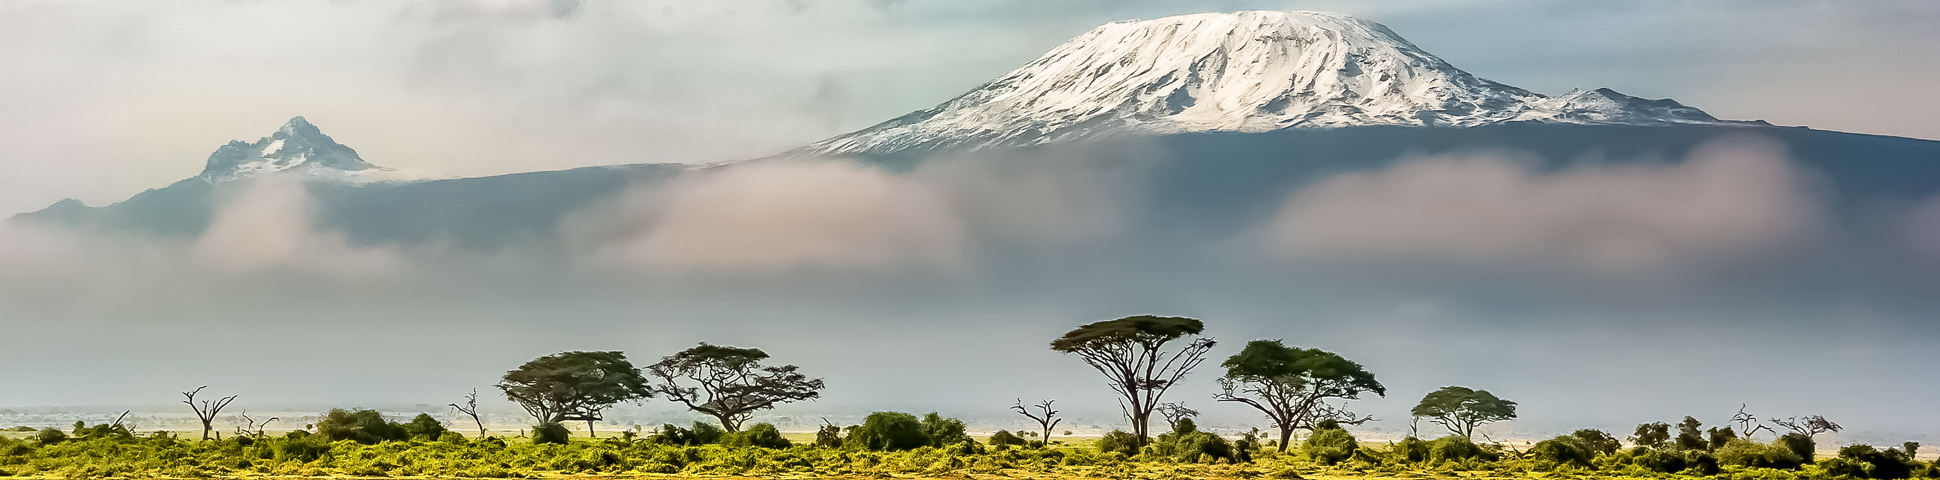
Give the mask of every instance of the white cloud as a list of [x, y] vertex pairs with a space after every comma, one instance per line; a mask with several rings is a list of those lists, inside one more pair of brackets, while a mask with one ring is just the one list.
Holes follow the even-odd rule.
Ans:
[[1686, 162], [1672, 165], [1583, 165], [1556, 171], [1538, 171], [1532, 159], [1514, 154], [1447, 155], [1407, 160], [1380, 171], [1341, 174], [1293, 192], [1259, 233], [1269, 251], [1282, 257], [1368, 259], [1404, 258], [1449, 260], [1468, 263], [1543, 262], [1607, 272], [1642, 272], [1760, 252], [1806, 240], [1823, 225], [1823, 206], [1805, 172], [1790, 163], [1783, 146], [1765, 139], [1738, 138], [1712, 141], [1693, 150]]
[[605, 244], [600, 250], [646, 268], [665, 271], [773, 272], [805, 268], [872, 269], [900, 267], [952, 267], [961, 263], [965, 254], [965, 227], [939, 191], [923, 182], [854, 163], [838, 161], [776, 161], [740, 164], [693, 172], [668, 184], [633, 194], [619, 213], [591, 216], [590, 222], [618, 221], [634, 223], [637, 233]]
[[225, 202], [206, 231], [190, 246], [189, 255], [196, 267], [216, 272], [235, 273], [271, 270], [299, 271], [344, 276], [362, 276], [388, 273], [398, 268], [401, 260], [396, 253], [380, 248], [359, 248], [348, 245], [341, 234], [317, 231], [313, 226], [313, 209], [308, 191], [300, 179], [273, 175], [255, 179], [238, 194]]

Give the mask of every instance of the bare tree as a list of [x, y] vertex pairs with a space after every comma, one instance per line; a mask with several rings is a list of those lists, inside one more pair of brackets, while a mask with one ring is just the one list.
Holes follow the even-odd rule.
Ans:
[[1739, 411], [1732, 417], [1730, 421], [1739, 425], [1739, 431], [1743, 433], [1746, 439], [1751, 439], [1757, 432], [1761, 430], [1777, 435], [1775, 431], [1768, 426], [1761, 424], [1757, 417], [1745, 411], [1748, 404], [1741, 404]]
[[1181, 420], [1189, 419], [1197, 416], [1201, 413], [1185, 406], [1182, 402], [1170, 402], [1159, 404], [1155, 410], [1158, 413], [1166, 420], [1170, 428], [1176, 431]]
[[477, 390], [474, 388], [470, 394], [466, 396], [466, 403], [462, 405], [455, 403], [447, 404], [452, 408], [467, 415], [474, 420], [480, 433], [478, 438], [484, 438], [486, 435], [486, 430], [477, 412]]
[[249, 437], [260, 438], [265, 436], [265, 430], [268, 424], [280, 419], [276, 417], [271, 417], [260, 422], [260, 423], [248, 416], [246, 410], [238, 415], [245, 425], [236, 427], [236, 434], [240, 437]]
[[191, 391], [182, 393], [187, 399], [183, 402], [189, 405], [197, 416], [203, 427], [202, 440], [208, 440], [213, 429], [212, 423], [221, 410], [230, 404], [238, 396], [234, 395], [221, 398], [214, 401], [204, 400], [198, 404], [194, 398], [201, 390], [205, 389], [206, 385]]
[[[1063, 419], [1055, 417], [1059, 412], [1051, 407], [1055, 400], [1045, 400], [1029, 408], [1021, 404], [1021, 397], [1011, 409], [1041, 424], [1043, 435], [1043, 441], [1048, 445], [1052, 430]], [[1039, 413], [1032, 413], [1031, 408], [1037, 409]]]
[[1811, 438], [1820, 433], [1841, 431], [1843, 427], [1818, 415], [1812, 415], [1803, 417], [1793, 417], [1785, 419], [1775, 419], [1767, 420], [1771, 423]]

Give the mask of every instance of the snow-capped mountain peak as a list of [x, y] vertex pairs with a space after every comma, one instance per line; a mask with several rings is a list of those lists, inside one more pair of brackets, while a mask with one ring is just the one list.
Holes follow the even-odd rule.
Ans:
[[1369, 125], [1472, 126], [1519, 121], [1608, 124], [1679, 124], [1720, 122], [1701, 111], [1669, 100], [1645, 100], [1602, 89], [1553, 98], [1476, 77], [1424, 51], [1380, 24], [1337, 14], [1314, 12], [1249, 11], [1196, 14], [1108, 24], [1084, 33], [1018, 69], [943, 104], [808, 146], [807, 153], [884, 153], [907, 150], [1037, 144], [1106, 134], [1217, 131], [1257, 132], [1289, 128], [1330, 128]]
[[394, 180], [401, 179], [396, 171], [372, 165], [361, 158], [356, 151], [335, 141], [300, 115], [291, 119], [274, 133], [253, 142], [233, 141], [220, 147], [210, 155], [199, 178], [212, 183], [248, 178], [264, 174], [279, 172], [301, 173], [325, 179], [359, 181]]

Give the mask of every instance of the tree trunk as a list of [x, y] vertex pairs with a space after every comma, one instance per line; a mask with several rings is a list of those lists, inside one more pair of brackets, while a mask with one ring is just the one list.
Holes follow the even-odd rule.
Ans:
[[1281, 426], [1280, 442], [1278, 446], [1278, 451], [1282, 453], [1286, 452], [1290, 443], [1294, 429], [1289, 426]]
[[596, 438], [596, 433], [594, 430], [594, 420], [590, 419], [585, 420], [588, 424], [589, 434], [589, 438]]
[[202, 440], [207, 441], [210, 437], [210, 433], [212, 430], [212, 420], [203, 420], [202, 423], [204, 428], [202, 434]]

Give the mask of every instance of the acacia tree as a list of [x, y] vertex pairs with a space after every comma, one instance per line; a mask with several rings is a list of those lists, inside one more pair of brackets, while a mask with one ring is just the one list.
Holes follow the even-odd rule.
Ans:
[[1449, 386], [1427, 394], [1411, 412], [1414, 417], [1426, 417], [1450, 430], [1454, 434], [1471, 438], [1476, 427], [1486, 423], [1516, 418], [1516, 402], [1499, 398], [1485, 390], [1476, 390], [1459, 386]]
[[1286, 451], [1294, 432], [1299, 429], [1312, 429], [1320, 420], [1333, 420], [1340, 423], [1357, 424], [1369, 421], [1373, 417], [1361, 417], [1328, 403], [1330, 399], [1353, 400], [1368, 391], [1385, 397], [1385, 387], [1360, 365], [1331, 352], [1284, 346], [1280, 340], [1256, 340], [1248, 343], [1245, 348], [1221, 364], [1228, 372], [1220, 379], [1221, 393], [1214, 395], [1216, 400], [1243, 403], [1264, 412], [1279, 430], [1279, 451]]
[[598, 352], [572, 351], [539, 357], [507, 372], [497, 387], [512, 401], [520, 405], [539, 422], [541, 427], [571, 420], [583, 420], [588, 423], [589, 435], [593, 433], [593, 422], [600, 419], [600, 412], [619, 402], [649, 397], [653, 394], [647, 387], [647, 381], [620, 351]]
[[658, 378], [658, 383], [651, 386], [652, 390], [691, 409], [717, 418], [727, 431], [734, 432], [758, 410], [771, 409], [778, 404], [818, 398], [825, 385], [823, 379], [811, 379], [800, 373], [795, 365], [765, 366], [760, 362], [770, 356], [758, 349], [702, 344], [666, 357], [646, 369], [651, 375]]
[[[1076, 355], [1108, 378], [1108, 384], [1119, 396], [1118, 400], [1123, 412], [1131, 422], [1138, 447], [1142, 448], [1149, 439], [1148, 421], [1164, 393], [1183, 379], [1186, 374], [1205, 360], [1205, 355], [1215, 343], [1212, 339], [1197, 336], [1203, 331], [1203, 323], [1195, 319], [1180, 317], [1134, 316], [1082, 325], [1050, 343], [1054, 351]], [[1164, 347], [1169, 343], [1189, 336], [1193, 337], [1179, 348], [1168, 352]]]
[[208, 440], [213, 429], [212, 423], [220, 411], [236, 399], [238, 395], [233, 395], [212, 401], [204, 400], [198, 404], [194, 397], [207, 386], [201, 386], [194, 390], [182, 393], [187, 399], [183, 402], [189, 405], [198, 418], [203, 428], [202, 440]]

